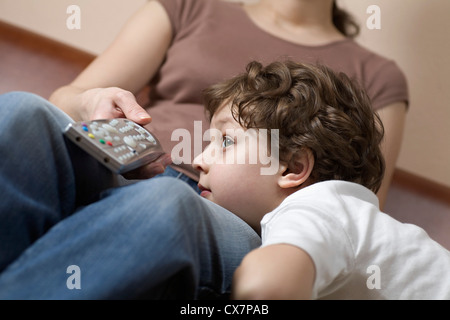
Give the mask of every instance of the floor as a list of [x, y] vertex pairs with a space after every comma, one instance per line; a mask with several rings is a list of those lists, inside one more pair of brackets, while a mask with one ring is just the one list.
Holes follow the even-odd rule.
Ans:
[[401, 222], [415, 224], [421, 227], [436, 241], [449, 250], [450, 250], [450, 199], [445, 199], [440, 197], [436, 197], [423, 191], [417, 190], [417, 186], [407, 186], [394, 180], [389, 192], [384, 211]]

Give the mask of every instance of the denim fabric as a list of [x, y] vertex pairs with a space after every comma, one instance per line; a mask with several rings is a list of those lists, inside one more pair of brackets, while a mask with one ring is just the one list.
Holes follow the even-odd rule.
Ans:
[[[260, 238], [247, 224], [228, 211], [200, 197], [197, 192], [186, 183], [173, 177], [160, 177], [114, 188], [114, 177], [98, 163], [65, 140], [61, 132], [72, 120], [45, 100], [32, 94], [16, 92], [0, 95], [0, 299], [134, 299], [143, 298], [154, 299], [222, 297], [229, 293], [233, 272], [247, 252], [260, 245]], [[74, 288], [72, 280], [81, 286]], [[174, 174], [169, 170], [166, 175]]]
[[198, 193], [200, 194], [201, 191], [198, 187], [198, 182], [192, 179], [186, 175], [177, 171], [171, 167], [169, 166], [168, 166], [163, 174], [158, 175], [154, 178], [165, 177], [172, 177], [180, 180], [185, 182], [190, 186]]

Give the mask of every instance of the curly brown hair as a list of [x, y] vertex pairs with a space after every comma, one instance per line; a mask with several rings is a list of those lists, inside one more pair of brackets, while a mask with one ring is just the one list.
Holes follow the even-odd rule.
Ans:
[[294, 168], [296, 155], [307, 148], [313, 152], [315, 162], [311, 177], [315, 182], [330, 180], [342, 180], [358, 183], [376, 192], [380, 187], [384, 172], [385, 166], [380, 147], [384, 132], [381, 120], [371, 107], [370, 99], [362, 88], [343, 73], [337, 73], [322, 65], [301, 64], [291, 61], [275, 62], [265, 66], [258, 62], [254, 61], [248, 64], [245, 73], [207, 88], [204, 92], [205, 106], [210, 119], [218, 109], [227, 103], [231, 103], [233, 116], [245, 129], [279, 129], [279, 151], [280, 161], [285, 162], [289, 168]]

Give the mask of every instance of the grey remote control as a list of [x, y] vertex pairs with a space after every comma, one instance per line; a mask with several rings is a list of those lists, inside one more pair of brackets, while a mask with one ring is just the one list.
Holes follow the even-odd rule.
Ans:
[[117, 118], [117, 119], [86, 121], [72, 123], [67, 126], [64, 133], [69, 139], [112, 171], [119, 174], [125, 173], [154, 161], [164, 153], [158, 140], [151, 133], [141, 126], [127, 119]]

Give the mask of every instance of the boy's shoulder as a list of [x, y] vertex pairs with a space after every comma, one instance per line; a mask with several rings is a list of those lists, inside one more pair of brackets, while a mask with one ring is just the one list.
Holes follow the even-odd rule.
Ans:
[[339, 228], [343, 233], [353, 232], [361, 222], [364, 223], [381, 215], [382, 213], [379, 208], [379, 204], [377, 196], [369, 189], [359, 184], [345, 181], [335, 180], [330, 180], [312, 184], [290, 195], [275, 209], [264, 216], [261, 222], [262, 226], [290, 222], [294, 225], [305, 225], [311, 222], [315, 224], [319, 222], [325, 228]]
[[331, 205], [333, 206], [338, 205], [342, 205], [342, 203], [350, 201], [355, 203], [362, 202], [366, 202], [375, 206], [378, 207], [378, 198], [371, 190], [359, 184], [351, 182], [338, 180], [330, 180], [326, 181], [315, 183], [296, 192], [287, 197], [279, 207], [281, 210], [284, 206], [288, 206], [292, 203], [300, 204], [299, 203], [323, 206]]

